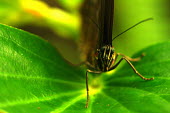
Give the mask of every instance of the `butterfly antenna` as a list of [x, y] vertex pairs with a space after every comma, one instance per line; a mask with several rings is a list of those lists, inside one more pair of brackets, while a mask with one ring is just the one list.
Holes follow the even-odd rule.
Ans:
[[112, 41], [118, 37], [126, 32], [131, 29], [144, 22], [151, 20], [153, 20], [153, 18], [149, 18], [145, 19], [139, 22], [127, 29], [116, 36], [112, 39]]

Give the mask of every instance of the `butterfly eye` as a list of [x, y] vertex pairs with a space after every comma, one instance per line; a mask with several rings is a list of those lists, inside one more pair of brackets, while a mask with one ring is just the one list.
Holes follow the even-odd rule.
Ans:
[[95, 58], [98, 59], [99, 52], [97, 51], [94, 55]]
[[98, 57], [98, 53], [99, 54], [97, 51], [94, 55], [96, 57]]

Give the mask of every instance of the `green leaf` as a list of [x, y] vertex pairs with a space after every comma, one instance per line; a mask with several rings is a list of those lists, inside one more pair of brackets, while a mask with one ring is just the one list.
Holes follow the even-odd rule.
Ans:
[[89, 77], [90, 95], [90, 99], [89, 108], [84, 108], [86, 100], [85, 79], [85, 73], [84, 69], [76, 68], [67, 64], [57, 51], [48, 43], [37, 36], [28, 33], [14, 28], [3, 25], [0, 25], [0, 65], [0, 112], [5, 113], [113, 113], [162, 113], [166, 113], [170, 112], [170, 84], [169, 79], [170, 55], [169, 51], [170, 47], [170, 42], [161, 43], [145, 49], [134, 56], [139, 56], [143, 51], [146, 55], [141, 61], [133, 63], [137, 70], [146, 77], [155, 77], [155, 80], [151, 81], [145, 81], [141, 79], [136, 75], [128, 64], [125, 64], [122, 68], [118, 69], [114, 72], [103, 73], [102, 75], [97, 74]]

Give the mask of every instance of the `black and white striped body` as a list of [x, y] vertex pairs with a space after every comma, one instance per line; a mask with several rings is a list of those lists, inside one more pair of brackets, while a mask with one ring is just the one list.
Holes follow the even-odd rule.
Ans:
[[116, 58], [116, 56], [117, 56], [115, 51], [113, 47], [108, 45], [104, 46], [102, 48], [98, 49], [97, 50], [95, 58], [95, 61], [96, 65], [95, 63], [96, 68], [95, 66], [96, 71], [100, 71], [105, 72], [110, 70], [108, 69], [112, 69], [111, 68], [115, 62]]

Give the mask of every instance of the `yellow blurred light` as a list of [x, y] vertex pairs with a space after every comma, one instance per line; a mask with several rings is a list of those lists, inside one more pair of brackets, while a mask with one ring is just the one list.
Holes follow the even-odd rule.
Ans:
[[21, 4], [23, 8], [26, 12], [33, 14], [32, 15], [40, 17], [46, 15], [44, 14], [48, 14], [50, 8], [48, 7], [49, 6], [44, 3], [40, 1], [32, 0], [21, 0]]
[[77, 31], [80, 27], [80, 17], [78, 13], [74, 13], [74, 14], [67, 12], [61, 9], [56, 7], [56, 8], [51, 7], [46, 4], [44, 4], [46, 3], [41, 1], [35, 0], [21, 0], [21, 5], [23, 9], [26, 13], [30, 14], [34, 17], [39, 18], [48, 25], [52, 28], [55, 29], [53, 30], [63, 36], [67, 36], [68, 35], [73, 33], [71, 32]]
[[[89, 84], [89, 95], [91, 96], [97, 94], [101, 92], [104, 86], [101, 76], [97, 77], [94, 78], [94, 80], [93, 78]], [[86, 91], [84, 90], [86, 90], [85, 88], [82, 92], [84, 93], [84, 96], [86, 96]]]

